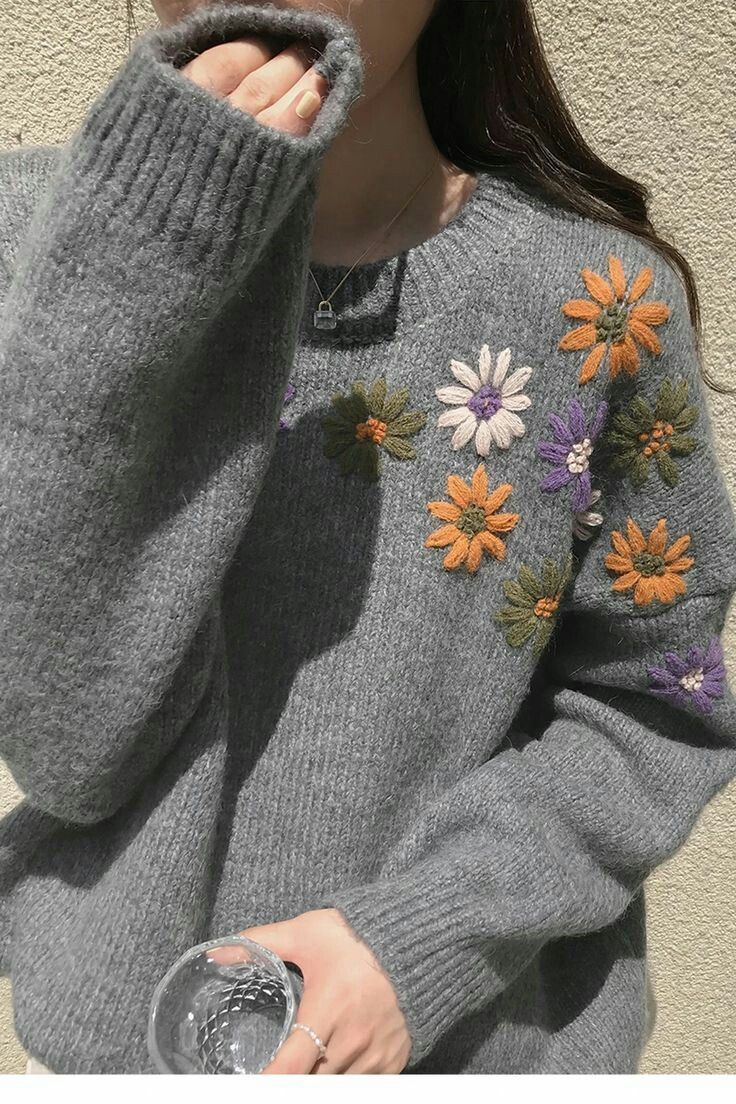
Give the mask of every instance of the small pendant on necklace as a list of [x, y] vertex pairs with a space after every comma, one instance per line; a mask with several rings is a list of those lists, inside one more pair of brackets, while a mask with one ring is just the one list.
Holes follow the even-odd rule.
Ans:
[[337, 317], [328, 300], [322, 300], [313, 314], [313, 322], [315, 328], [328, 330], [335, 329], [337, 325]]

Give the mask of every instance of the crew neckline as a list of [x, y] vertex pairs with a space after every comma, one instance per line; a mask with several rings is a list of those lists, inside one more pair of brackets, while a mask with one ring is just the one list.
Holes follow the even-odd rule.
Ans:
[[[461, 295], [464, 287], [481, 272], [489, 236], [511, 216], [516, 187], [508, 180], [485, 170], [476, 173], [477, 183], [461, 208], [447, 224], [430, 237], [391, 256], [359, 264], [350, 273], [350, 265], [311, 262], [305, 272], [306, 282], [300, 333], [302, 343], [315, 345], [345, 345], [389, 340], [398, 332], [434, 315]], [[332, 301], [338, 320], [335, 330], [319, 330], [313, 325], [313, 313], [321, 299], [310, 269], [325, 296], [329, 296], [340, 281], [347, 277]]]

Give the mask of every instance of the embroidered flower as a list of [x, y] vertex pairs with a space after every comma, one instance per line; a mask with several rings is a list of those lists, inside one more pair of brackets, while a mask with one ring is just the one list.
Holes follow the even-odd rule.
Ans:
[[591, 299], [571, 299], [563, 305], [562, 311], [569, 318], [579, 320], [584, 323], [569, 332], [559, 342], [559, 349], [577, 351], [590, 348], [579, 375], [579, 384], [585, 384], [595, 376], [608, 354], [609, 373], [613, 379], [623, 371], [633, 376], [638, 371], [640, 360], [637, 344], [656, 356], [661, 352], [661, 344], [653, 328], [665, 322], [671, 313], [664, 302], [639, 302], [652, 284], [653, 269], [644, 267], [632, 282], [627, 293], [627, 283], [621, 259], [609, 255], [608, 264], [610, 280], [585, 267], [580, 272]]
[[[283, 403], [284, 407], [292, 401], [296, 394], [296, 390], [293, 384], [289, 382], [286, 388]], [[289, 423], [282, 417], [280, 417], [278, 428], [281, 431], [285, 431], [291, 428]]]
[[480, 463], [474, 472], [470, 486], [457, 475], [448, 475], [447, 490], [450, 501], [436, 501], [427, 503], [427, 508], [432, 515], [447, 523], [432, 533], [425, 541], [425, 548], [442, 548], [451, 546], [443, 561], [446, 570], [454, 570], [464, 565], [469, 572], [476, 572], [481, 564], [484, 552], [501, 561], [505, 555], [505, 546], [499, 534], [509, 534], [520, 521], [520, 515], [511, 513], [497, 513], [513, 490], [512, 484], [502, 484], [489, 494], [487, 473], [484, 464]]
[[476, 452], [482, 456], [489, 456], [492, 444], [503, 449], [509, 448], [513, 440], [524, 435], [525, 427], [517, 412], [528, 408], [532, 400], [522, 392], [532, 373], [531, 367], [521, 367], [507, 377], [511, 359], [511, 350], [507, 348], [499, 354], [492, 373], [490, 347], [485, 343], [480, 350], [478, 374], [462, 361], [451, 360], [451, 371], [462, 386], [449, 386], [436, 389], [436, 395], [441, 401], [454, 407], [439, 416], [437, 424], [441, 427], [456, 427], [450, 443], [455, 450], [462, 448], [474, 435]]
[[706, 648], [692, 646], [684, 659], [672, 652], [665, 653], [663, 667], [649, 667], [648, 674], [652, 693], [671, 700], [680, 705], [692, 705], [703, 714], [712, 713], [714, 701], [723, 697], [726, 677], [721, 640], [715, 636]]
[[533, 652], [540, 655], [548, 643], [553, 633], [561, 599], [572, 575], [572, 556], [568, 556], [561, 568], [550, 558], [545, 557], [540, 578], [524, 564], [520, 566], [517, 578], [504, 581], [504, 591], [509, 602], [496, 615], [496, 619], [505, 625], [505, 639], [511, 647], [520, 647], [530, 639], [534, 638]]
[[678, 595], [686, 594], [686, 584], [681, 575], [692, 567], [695, 560], [682, 554], [690, 547], [691, 539], [689, 534], [682, 535], [667, 549], [668, 536], [665, 518], [660, 519], [646, 540], [638, 525], [629, 517], [627, 524], [627, 537], [617, 531], [611, 532], [611, 543], [614, 551], [605, 557], [605, 564], [608, 570], [618, 576], [612, 583], [612, 590], [620, 593], [633, 590], [634, 604], [639, 605], [650, 605], [655, 599], [664, 604], [672, 603]]
[[554, 442], [539, 442], [537, 446], [538, 455], [554, 465], [553, 470], [547, 474], [541, 485], [543, 491], [556, 492], [573, 483], [572, 508], [574, 514], [586, 510], [590, 504], [592, 492], [590, 460], [594, 445], [605, 423], [608, 410], [607, 403], [601, 402], [588, 425], [582, 406], [576, 398], [569, 403], [567, 422], [555, 413], [548, 416], [554, 438]]
[[587, 541], [592, 538], [596, 529], [600, 528], [603, 522], [603, 515], [599, 512], [591, 510], [592, 506], [599, 502], [601, 495], [600, 489], [591, 492], [590, 502], [587, 509], [575, 513], [573, 517], [572, 530], [574, 537], [582, 541]]
[[417, 452], [407, 439], [420, 431], [426, 424], [427, 416], [426, 412], [403, 412], [409, 400], [409, 390], [402, 388], [388, 395], [385, 378], [378, 378], [367, 393], [363, 381], [354, 381], [349, 395], [336, 394], [331, 397], [334, 411], [322, 420], [325, 433], [324, 453], [329, 458], [337, 458], [344, 476], [354, 474], [368, 480], [376, 480], [380, 473], [380, 453], [382, 449], [398, 460], [414, 460]]
[[616, 469], [626, 471], [634, 485], [641, 486], [647, 481], [651, 465], [654, 460], [659, 475], [668, 486], [675, 486], [679, 479], [679, 469], [673, 458], [688, 455], [697, 447], [696, 437], [685, 432], [697, 421], [699, 412], [696, 407], [688, 404], [688, 383], [683, 381], [676, 385], [667, 378], [661, 385], [654, 410], [646, 399], [636, 396], [624, 411], [616, 414], [612, 420], [612, 430], [608, 437], [608, 442], [614, 451], [612, 466]]

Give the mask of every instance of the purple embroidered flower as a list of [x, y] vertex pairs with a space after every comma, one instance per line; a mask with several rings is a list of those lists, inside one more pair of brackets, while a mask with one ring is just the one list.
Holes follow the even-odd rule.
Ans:
[[588, 509], [591, 503], [592, 488], [589, 464], [594, 445], [604, 426], [608, 411], [608, 403], [600, 403], [589, 425], [581, 404], [576, 398], [569, 403], [567, 422], [554, 413], [548, 417], [553, 431], [554, 442], [538, 442], [537, 449], [539, 456], [555, 465], [553, 469], [544, 479], [541, 486], [543, 491], [556, 492], [571, 483], [575, 484], [572, 502], [572, 511], [577, 514]]
[[[283, 404], [285, 406], [292, 401], [295, 396], [296, 390], [293, 384], [290, 381], [287, 385], [284, 397]], [[278, 427], [280, 431], [284, 431], [290, 429], [290, 426], [282, 416], [279, 420], [279, 425]]]
[[692, 704], [703, 714], [712, 713], [713, 701], [723, 696], [726, 676], [721, 642], [716, 636], [705, 649], [694, 646], [689, 649], [684, 659], [672, 652], [665, 653], [663, 667], [652, 667], [648, 669], [651, 693], [671, 700], [680, 705]]

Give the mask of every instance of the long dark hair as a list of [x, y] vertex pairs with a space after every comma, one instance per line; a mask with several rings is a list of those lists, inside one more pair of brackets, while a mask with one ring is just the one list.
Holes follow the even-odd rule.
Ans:
[[[656, 232], [648, 213], [649, 191], [642, 184], [607, 165], [587, 144], [566, 106], [549, 68], [530, 0], [438, 0], [417, 44], [418, 78], [424, 111], [435, 143], [450, 161], [467, 171], [490, 170], [506, 175], [570, 209], [627, 231], [647, 241], [680, 274], [687, 295], [690, 317], [699, 342], [701, 321], [699, 300], [692, 268], [679, 250]], [[704, 374], [707, 382], [718, 391], [725, 390]]]

